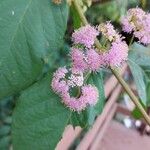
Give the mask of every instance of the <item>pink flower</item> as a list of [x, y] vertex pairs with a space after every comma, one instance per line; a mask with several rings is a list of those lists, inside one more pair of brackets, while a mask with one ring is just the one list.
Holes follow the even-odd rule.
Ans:
[[141, 22], [141, 28], [138, 30], [134, 32], [135, 37], [137, 37], [141, 43], [142, 42], [144, 44], [149, 44], [150, 42], [150, 14], [146, 14], [143, 18]]
[[111, 42], [112, 41], [120, 38], [120, 36], [114, 28], [112, 24], [109, 22], [105, 22], [107, 23], [103, 23], [99, 25], [99, 30], [102, 34], [103, 35]]
[[145, 44], [149, 44], [150, 42], [150, 15], [149, 13], [145, 13], [142, 9], [138, 8], [132, 8], [134, 9], [129, 9], [127, 13], [127, 17], [126, 15], [122, 20], [122, 25], [123, 31], [128, 32], [126, 33], [130, 33], [133, 32], [134, 36], [138, 38], [140, 42], [144, 43]]
[[66, 82], [67, 81], [63, 80], [60, 79], [64, 79], [66, 74], [67, 72], [68, 74], [68, 70], [64, 67], [60, 68], [54, 73], [51, 85], [53, 89], [56, 93], [63, 93], [61, 92], [65, 90], [68, 91], [68, 87]]
[[109, 44], [108, 45], [104, 45], [105, 49], [105, 51], [103, 53], [99, 54], [99, 57], [101, 61], [102, 66], [114, 66], [118, 67], [122, 65], [123, 62], [127, 60], [128, 52], [128, 45], [123, 41], [123, 37], [114, 29], [113, 25], [109, 22], [105, 23], [107, 24], [100, 24], [99, 29], [102, 33], [103, 36], [108, 40], [109, 40]]
[[89, 68], [90, 69], [88, 70], [95, 71], [99, 70], [103, 63], [102, 59], [101, 61], [99, 54], [95, 51], [97, 50], [91, 49], [87, 51], [87, 63]]
[[126, 15], [124, 18], [123, 17], [121, 21], [123, 30], [124, 31], [128, 33], [132, 33], [130, 32], [137, 30], [138, 27], [139, 29], [139, 24], [140, 26], [142, 20], [143, 20], [144, 15], [145, 17], [145, 13], [142, 9], [138, 8], [131, 8], [133, 9], [129, 9], [127, 13], [127, 17]]
[[87, 25], [85, 26], [84, 26], [75, 31], [72, 35], [72, 39], [75, 45], [76, 44], [82, 44], [88, 48], [91, 48], [92, 44], [93, 45], [96, 38], [97, 35], [98, 37], [99, 33], [95, 28], [96, 27], [89, 26], [91, 25]]
[[53, 89], [56, 93], [61, 94], [65, 91], [64, 90], [68, 92], [69, 88], [69, 87], [82, 86], [84, 81], [83, 77], [83, 73], [79, 71], [75, 71], [70, 69], [68, 70], [64, 67], [61, 68], [61, 66], [54, 74], [53, 76], [52, 83], [51, 85]]
[[134, 27], [134, 25], [130, 23], [128, 19], [127, 18], [123, 18], [121, 22], [122, 22], [122, 27], [123, 31], [128, 32], [126, 33], [131, 33], [133, 31]]
[[73, 68], [77, 70], [84, 71], [88, 68], [87, 61], [86, 63], [86, 58], [82, 50], [83, 49], [72, 48], [71, 51], [71, 57], [73, 64]]
[[79, 71], [72, 69], [72, 73], [68, 78], [68, 82], [67, 82], [70, 87], [71, 87], [80, 86], [78, 87], [82, 86], [84, 81], [83, 74], [81, 71]]
[[96, 87], [91, 85], [85, 85], [87, 86], [83, 86], [81, 90], [81, 94], [79, 98], [71, 97], [69, 97], [71, 96], [67, 93], [62, 96], [62, 102], [68, 107], [72, 110], [75, 111], [79, 112], [85, 109], [88, 105], [92, 105], [92, 106], [96, 104], [98, 100], [99, 95], [98, 91]]
[[127, 60], [128, 54], [128, 45], [123, 41], [114, 41], [116, 42], [112, 42], [110, 49], [104, 54], [104, 58], [106, 65], [119, 67], [120, 66], [121, 66], [123, 62]]
[[[74, 111], [75, 111], [79, 112], [83, 110], [89, 105], [94, 105], [97, 103], [99, 95], [98, 92], [97, 88], [91, 85], [83, 85], [83, 73], [79, 71], [70, 69], [68, 71], [64, 66], [63, 68], [59, 68], [54, 74], [52, 81], [52, 85], [51, 83], [52, 88], [56, 93], [60, 95], [62, 103], [63, 103], [69, 108]], [[77, 87], [81, 89], [81, 92], [79, 97], [74, 97], [70, 96], [70, 88], [75, 88], [73, 87]]]
[[83, 87], [82, 90], [83, 97], [86, 97], [87, 103], [90, 105], [95, 105], [97, 102], [99, 97], [99, 93], [97, 88], [95, 86], [87, 85]]
[[[83, 110], [87, 107], [86, 99], [85, 98], [81, 96], [82, 97], [78, 98], [71, 97], [68, 99], [68, 103], [66, 103], [66, 106], [70, 108], [70, 110], [79, 112]], [[61, 98], [65, 101], [67, 100], [65, 99]]]

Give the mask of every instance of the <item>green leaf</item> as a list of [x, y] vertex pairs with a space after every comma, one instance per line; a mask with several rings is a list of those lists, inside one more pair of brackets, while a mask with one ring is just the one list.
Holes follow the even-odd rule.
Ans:
[[17, 105], [13, 114], [12, 132], [13, 142], [13, 148], [16, 150], [54, 150], [54, 149], [61, 138], [62, 132], [63, 134], [64, 129], [68, 122], [70, 116], [70, 112], [68, 108], [67, 108], [60, 102], [60, 98], [50, 89], [50, 75], [49, 75], [39, 82], [36, 83], [32, 86], [26, 90], [22, 92], [21, 96], [19, 97]]
[[139, 96], [144, 104], [146, 105], [147, 100], [146, 93], [146, 86], [144, 81], [144, 77], [142, 69], [134, 62], [131, 60], [129, 60], [128, 63], [131, 71], [134, 78], [134, 79], [137, 89]]
[[150, 80], [148, 83], [147, 81], [147, 87], [146, 85], [147, 89], [146, 87], [147, 91], [147, 106], [149, 106], [150, 108]]
[[0, 138], [3, 136], [7, 135], [8, 133], [9, 135], [10, 130], [10, 126], [6, 125], [2, 125], [4, 126], [0, 126]]
[[83, 128], [87, 127], [87, 128], [91, 126], [95, 120], [96, 116], [97, 116], [102, 112], [104, 105], [105, 96], [104, 95], [104, 90], [102, 74], [101, 72], [97, 73], [92, 73], [88, 79], [87, 82], [87, 84], [91, 84], [96, 86], [98, 88], [99, 92], [99, 99], [96, 105], [94, 106], [89, 107], [83, 111], [79, 114], [75, 112], [73, 112], [71, 116], [71, 120], [70, 122], [75, 126], [81, 126]]
[[42, 73], [43, 67], [45, 63], [50, 63], [51, 67], [54, 65], [55, 57], [57, 57], [57, 51], [62, 45], [64, 33], [66, 29], [66, 26], [68, 14], [68, 9], [66, 3], [64, 2], [60, 5], [56, 5], [50, 0], [1, 0], [0, 3], [0, 64], [0, 84], [1, 82], [0, 91], [0, 99], [18, 92], [32, 84]]
[[[143, 118], [143, 116], [140, 110], [136, 107], [135, 107], [132, 112], [131, 114], [135, 119], [139, 119]], [[141, 104], [146, 111], [146, 108], [144, 104], [143, 105], [142, 101], [140, 101]]]
[[82, 22], [80, 18], [79, 17], [78, 13], [74, 7], [74, 5], [71, 5], [70, 10], [71, 15], [72, 17], [73, 25], [74, 29], [78, 29], [81, 25]]
[[134, 78], [135, 83], [137, 88], [138, 93], [140, 98], [146, 107], [148, 101], [147, 100], [147, 93], [146, 89], [147, 87], [146, 80], [149, 78], [146, 72], [148, 70], [150, 70], [150, 48], [148, 48], [136, 43], [134, 43], [131, 48], [130, 52], [129, 53], [129, 59], [128, 63], [131, 70], [132, 74]]
[[137, 43], [135, 43], [131, 46], [130, 50], [131, 48], [131, 51], [129, 51], [129, 58], [131, 59], [137, 64], [142, 67], [145, 67], [150, 68], [150, 48], [148, 47], [146, 47]]
[[4, 136], [4, 137], [0, 139], [0, 150], [8, 150], [10, 146], [10, 138], [12, 137], [8, 136]]
[[118, 22], [120, 21], [120, 17], [125, 14], [125, 12], [127, 8], [127, 0], [121, 0], [119, 1], [115, 0], [111, 1], [113, 0], [103, 3], [100, 3], [96, 5], [91, 6], [87, 12], [87, 14], [90, 18], [92, 23], [93, 22], [98, 22], [98, 23], [110, 20], [112, 21], [116, 21]]

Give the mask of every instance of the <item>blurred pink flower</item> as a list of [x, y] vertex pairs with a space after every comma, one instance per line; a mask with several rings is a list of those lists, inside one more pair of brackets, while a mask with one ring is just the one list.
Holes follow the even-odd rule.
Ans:
[[111, 45], [110, 50], [109, 48], [108, 52], [105, 53], [104, 56], [103, 55], [106, 65], [111, 66], [119, 67], [127, 60], [128, 54], [128, 45], [123, 41], [114, 41], [116, 42], [112, 42]]
[[103, 64], [103, 60], [101, 60], [99, 55], [96, 51], [95, 49], [91, 49], [87, 51], [87, 62], [89, 69], [89, 70], [94, 71], [98, 71]]
[[84, 26], [75, 31], [72, 35], [72, 39], [75, 45], [76, 44], [82, 44], [88, 48], [91, 48], [92, 44], [93, 45], [96, 38], [97, 35], [98, 37], [99, 33], [96, 29], [96, 28], [89, 25], [85, 25], [87, 26]]
[[[63, 103], [69, 108], [74, 111], [75, 111], [79, 112], [83, 110], [89, 105], [94, 105], [97, 103], [98, 99], [99, 96], [98, 91], [96, 87], [91, 85], [83, 85], [83, 73], [76, 70], [76, 71], [69, 69], [68, 71], [64, 66], [63, 68], [59, 68], [54, 74], [51, 85], [53, 90], [58, 94], [60, 95], [62, 103]], [[79, 97], [74, 97], [70, 96], [70, 89], [76, 87], [77, 87], [81, 89]]]
[[86, 57], [82, 49], [72, 48], [71, 51], [71, 57], [73, 65], [72, 67], [74, 67], [72, 68], [78, 70], [83, 71], [87, 70], [88, 66], [86, 61]]
[[134, 32], [133, 33], [133, 35], [137, 38], [138, 38], [141, 43], [145, 44], [149, 44], [150, 42], [150, 14], [143, 11], [142, 9], [138, 8], [131, 8], [133, 9], [129, 9], [127, 13], [127, 17], [126, 15], [122, 20], [122, 27], [123, 31], [127, 32], [128, 33]]

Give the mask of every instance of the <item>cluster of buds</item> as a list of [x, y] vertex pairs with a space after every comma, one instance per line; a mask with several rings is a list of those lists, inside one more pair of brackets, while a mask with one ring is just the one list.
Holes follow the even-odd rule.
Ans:
[[127, 13], [127, 17], [126, 15], [122, 20], [122, 27], [124, 32], [131, 33], [133, 32], [133, 35], [140, 40], [138, 41], [144, 44], [150, 44], [150, 13], [147, 13], [142, 10], [143, 9], [137, 8], [131, 8], [133, 9], [129, 9]]

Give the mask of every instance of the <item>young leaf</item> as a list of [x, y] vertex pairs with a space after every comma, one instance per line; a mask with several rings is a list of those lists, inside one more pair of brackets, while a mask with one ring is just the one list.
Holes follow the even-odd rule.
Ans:
[[12, 132], [13, 142], [13, 148], [16, 150], [54, 150], [61, 137], [65, 127], [67, 124], [70, 116], [70, 112], [69, 109], [64, 106], [60, 101], [61, 100], [50, 88], [50, 77], [49, 75], [42, 80], [36, 83], [32, 86], [26, 90], [22, 92], [22, 93], [18, 100], [15, 110], [13, 114]]

